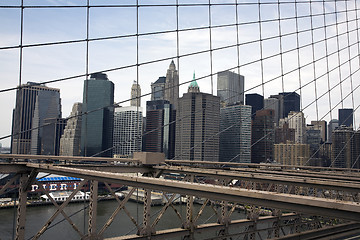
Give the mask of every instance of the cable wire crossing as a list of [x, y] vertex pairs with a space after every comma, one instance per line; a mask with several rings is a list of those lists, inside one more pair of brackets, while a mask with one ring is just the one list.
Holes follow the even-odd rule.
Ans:
[[[128, 239], [180, 237], [186, 239], [202, 239], [199, 234], [205, 229], [216, 234], [209, 239], [246, 239], [315, 236], [340, 236], [342, 231], [357, 234], [359, 219], [358, 205], [360, 157], [359, 105], [360, 67], [359, 6], [357, 0], [259, 0], [255, 1], [223, 0], [186, 1], [141, 0], [115, 1], [93, 0], [33, 1], [0, 2], [0, 61], [2, 80], [0, 84], [0, 102], [3, 115], [0, 126], [0, 196], [10, 198], [14, 209], [12, 226], [14, 239], [37, 239], [63, 222], [68, 222], [81, 239], [96, 239], [113, 236], [106, 230], [116, 223], [116, 216], [123, 210], [132, 224], [126, 229]], [[26, 200], [33, 201], [43, 196], [57, 211], [34, 233], [25, 232]], [[51, 190], [75, 183], [42, 183], [40, 173], [80, 177], [80, 185], [59, 202]], [[102, 200], [115, 199], [118, 205], [106, 220], [96, 214]], [[160, 226], [170, 208], [180, 227], [163, 231]], [[65, 213], [66, 206], [82, 193], [84, 197], [84, 205], [73, 214]], [[135, 216], [128, 204], [131, 200], [144, 203], [142, 221], [138, 204]], [[157, 197], [164, 207], [151, 212]], [[237, 211], [244, 211], [243, 220], [232, 220]], [[82, 227], [72, 218], [83, 213]], [[63, 219], [51, 224], [60, 215]], [[328, 214], [330, 204], [335, 210]]]

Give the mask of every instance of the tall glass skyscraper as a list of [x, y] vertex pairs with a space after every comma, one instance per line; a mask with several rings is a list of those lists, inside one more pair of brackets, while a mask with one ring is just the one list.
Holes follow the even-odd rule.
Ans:
[[[270, 98], [275, 98], [279, 100], [279, 118], [283, 118], [287, 117], [290, 112], [293, 111], [299, 112], [300, 110], [300, 95], [295, 92], [283, 92], [276, 95], [271, 95]], [[275, 111], [275, 108], [271, 108], [269, 109], [274, 109]]]
[[230, 71], [225, 71], [217, 73], [217, 96], [219, 96], [221, 101], [222, 105], [232, 104], [237, 103], [244, 104], [244, 76], [238, 74]]
[[219, 161], [228, 162], [251, 163], [251, 111], [252, 107], [247, 105], [235, 105], [226, 107], [220, 109], [220, 114], [221, 118], [220, 123], [220, 146]]
[[113, 106], [114, 102], [114, 84], [108, 79], [106, 74], [102, 73], [96, 73], [91, 75], [90, 79], [84, 81], [83, 102], [83, 112], [81, 142], [81, 151], [83, 156], [95, 156], [110, 157], [112, 156], [113, 138], [113, 128], [114, 110]]
[[339, 126], [340, 126], [344, 125], [348, 127], [353, 127], [353, 109], [338, 109], [339, 121]]
[[147, 101], [146, 118], [146, 127], [145, 144], [144, 151], [151, 152], [164, 152], [167, 159], [171, 159], [174, 157], [175, 147], [175, 126], [176, 112], [170, 102], [166, 100], [157, 100], [153, 101]]
[[12, 130], [11, 151], [15, 154], [40, 154], [42, 141], [44, 121], [46, 119], [56, 119], [61, 118], [61, 111], [60, 90], [55, 88], [50, 88], [38, 83], [29, 82], [20, 86], [16, 94], [16, 104], [13, 113], [13, 125]]
[[262, 95], [255, 93], [251, 94], [246, 94], [245, 97], [245, 104], [250, 106], [252, 107], [251, 114], [252, 119], [254, 119], [256, 111], [261, 110], [264, 108], [264, 98]]

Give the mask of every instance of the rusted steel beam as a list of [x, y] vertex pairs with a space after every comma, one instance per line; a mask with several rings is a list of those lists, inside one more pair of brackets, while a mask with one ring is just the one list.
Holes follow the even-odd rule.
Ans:
[[281, 193], [277, 193], [255, 190], [250, 190], [238, 188], [222, 186], [207, 184], [193, 183], [147, 177], [143, 177], [127, 176], [123, 174], [68, 168], [48, 165], [34, 164], [28, 163], [29, 167], [37, 168], [40, 171], [84, 178], [105, 182], [115, 182], [130, 186], [159, 190], [164, 192], [181, 193], [179, 194], [198, 196], [216, 200], [247, 204], [250, 203], [254, 205], [293, 211], [307, 213], [314, 215], [326, 216], [351, 220], [360, 221], [360, 204], [348, 201], [344, 201], [297, 195]]
[[292, 184], [299, 186], [308, 187], [330, 189], [351, 192], [360, 193], [360, 182], [358, 182], [347, 180], [337, 180], [325, 178], [319, 178], [307, 176], [306, 177], [298, 176], [292, 176], [290, 179], [289, 176], [285, 176], [273, 172], [271, 173], [244, 172], [224, 170], [220, 169], [206, 169], [200, 168], [165, 166], [156, 166], [155, 168], [163, 170], [166, 172], [173, 172], [187, 174], [191, 173], [196, 175], [207, 176], [215, 178], [223, 178], [259, 182], [264, 183], [287, 184], [291, 185]]
[[[190, 234], [190, 230], [182, 228], [173, 228], [175, 229], [170, 229], [158, 231], [150, 237], [153, 240], [164, 240], [171, 239], [177, 237], [186, 236]], [[197, 225], [197, 228], [193, 230], [195, 234], [198, 234], [209, 231], [219, 231], [227, 227], [223, 224], [215, 223], [205, 224]], [[240, 220], [234, 220], [227, 224], [229, 228], [236, 228], [247, 227], [253, 225], [254, 221], [246, 219]], [[149, 238], [145, 236], [133, 235], [126, 235], [128, 236], [123, 236], [111, 238], [106, 238], [106, 240], [146, 240]], [[257, 221], [258, 225], [259, 224], [271, 223], [278, 220], [278, 217], [270, 216], [260, 217]], [[293, 220], [299, 216], [296, 214], [290, 213], [288, 214], [283, 214], [281, 218], [284, 220]]]
[[67, 161], [73, 161], [104, 162], [124, 162], [139, 163], [140, 161], [136, 159], [122, 158], [116, 158], [96, 157], [88, 157], [68, 156], [63, 156], [43, 155], [36, 155], [16, 154], [0, 154], [0, 159], [24, 160], [45, 160], [52, 161], [50, 160]]

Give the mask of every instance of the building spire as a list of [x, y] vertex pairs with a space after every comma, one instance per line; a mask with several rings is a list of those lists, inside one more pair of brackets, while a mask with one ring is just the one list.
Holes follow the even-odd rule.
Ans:
[[198, 85], [196, 81], [195, 74], [195, 70], [193, 74], [193, 79], [188, 88], [188, 92], [200, 92], [199, 86]]

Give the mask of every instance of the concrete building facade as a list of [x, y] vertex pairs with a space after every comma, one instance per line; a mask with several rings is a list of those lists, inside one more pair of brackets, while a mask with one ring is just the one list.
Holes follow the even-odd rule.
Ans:
[[306, 143], [306, 127], [304, 113], [302, 112], [297, 112], [291, 111], [285, 119], [282, 119], [280, 120], [281, 124], [279, 124], [280, 126], [285, 122], [289, 124], [289, 128], [291, 128], [295, 129], [295, 143], [297, 143], [301, 144]]
[[131, 95], [130, 106], [135, 106], [140, 107], [141, 105], [141, 88], [139, 84], [138, 85], [136, 81], [134, 81], [132, 86], [131, 89]]
[[81, 140], [82, 110], [82, 103], [75, 103], [72, 108], [72, 112], [71, 112], [60, 140], [60, 151], [59, 155], [66, 156], [81, 156]]
[[114, 157], [132, 157], [134, 152], [140, 152], [142, 147], [142, 131], [143, 133], [142, 107], [130, 106], [128, 107], [116, 107], [114, 113], [114, 119], [113, 142], [113, 151]]
[[186, 93], [179, 100], [178, 108], [176, 114], [176, 127], [175, 150], [175, 159], [193, 160], [202, 161], [218, 161], [219, 157], [219, 142], [220, 106], [220, 98], [206, 93], [201, 93], [197, 84], [194, 80], [188, 88], [188, 93]]
[[281, 164], [288, 165], [295, 165], [302, 166], [306, 164], [310, 156], [310, 148], [308, 144], [298, 144], [289, 141], [289, 142], [285, 143], [277, 144], [274, 145], [274, 161]]

